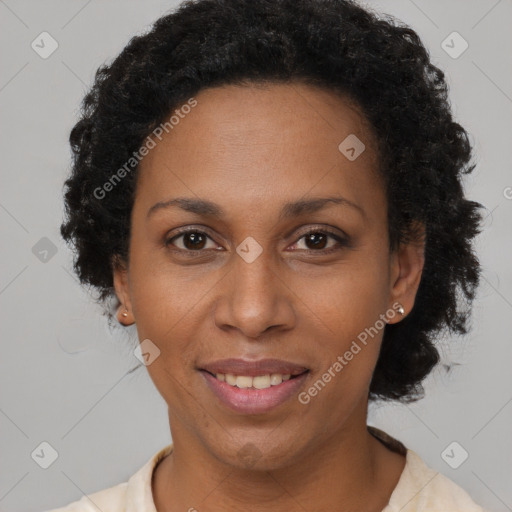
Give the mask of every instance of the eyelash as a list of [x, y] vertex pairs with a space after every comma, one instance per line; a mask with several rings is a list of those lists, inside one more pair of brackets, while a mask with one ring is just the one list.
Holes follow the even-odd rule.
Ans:
[[[338, 242], [338, 246], [333, 247], [326, 249], [307, 249], [301, 251], [309, 254], [313, 253], [325, 255], [342, 249], [350, 246], [349, 238], [338, 235], [327, 229], [323, 228], [322, 229], [316, 228], [301, 234], [301, 235], [294, 244], [311, 234], [324, 234]], [[173, 251], [182, 253], [192, 257], [203, 254], [208, 249], [203, 249], [193, 250], [177, 248], [171, 248], [172, 242], [185, 235], [192, 233], [203, 235], [213, 241], [211, 237], [206, 232], [193, 228], [188, 228], [179, 232], [171, 237], [166, 239], [164, 243], [165, 247]]]

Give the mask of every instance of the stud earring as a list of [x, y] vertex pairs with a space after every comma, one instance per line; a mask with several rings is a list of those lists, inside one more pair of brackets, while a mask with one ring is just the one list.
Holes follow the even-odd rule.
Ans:
[[398, 307], [398, 311], [403, 317], [405, 313], [405, 311], [402, 305], [400, 305], [399, 309]]
[[124, 317], [127, 317], [128, 315], [128, 310], [125, 305], [125, 312], [122, 313], [123, 318]]

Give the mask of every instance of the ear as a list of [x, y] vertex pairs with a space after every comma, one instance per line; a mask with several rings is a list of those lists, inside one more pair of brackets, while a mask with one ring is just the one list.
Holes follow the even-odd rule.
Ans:
[[[398, 249], [393, 252], [390, 259], [390, 282], [391, 286], [390, 293], [390, 308], [395, 303], [395, 310], [398, 302], [403, 308], [405, 317], [411, 311], [414, 305], [416, 295], [421, 279], [424, 263], [425, 239], [425, 225], [417, 223], [413, 230], [414, 233], [413, 240], [399, 245]], [[400, 321], [404, 316], [396, 315], [387, 323], [395, 323]]]
[[118, 257], [114, 257], [112, 266], [113, 270], [113, 279], [115, 292], [120, 304], [117, 311], [117, 318], [119, 323], [123, 325], [132, 325], [135, 321], [130, 298], [128, 278], [128, 269], [127, 264]]

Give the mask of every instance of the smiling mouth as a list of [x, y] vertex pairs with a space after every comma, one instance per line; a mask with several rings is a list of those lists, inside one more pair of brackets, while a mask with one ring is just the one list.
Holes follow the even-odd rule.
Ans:
[[231, 410], [239, 414], [249, 415], [258, 414], [266, 414], [290, 401], [305, 384], [310, 372], [307, 368], [295, 368], [291, 371], [295, 373], [264, 373], [246, 368], [250, 373], [259, 373], [259, 375], [237, 375], [233, 373], [218, 373], [203, 369], [199, 372], [203, 377], [205, 383], [218, 400], [217, 404], [221, 404]]
[[236, 375], [229, 373], [212, 373], [206, 370], [202, 370], [211, 375], [219, 381], [227, 384], [232, 387], [243, 389], [253, 389], [258, 390], [267, 389], [274, 386], [278, 386], [284, 382], [290, 380], [292, 380], [310, 371], [306, 370], [298, 374], [286, 374], [274, 373], [255, 376], [241, 375]]

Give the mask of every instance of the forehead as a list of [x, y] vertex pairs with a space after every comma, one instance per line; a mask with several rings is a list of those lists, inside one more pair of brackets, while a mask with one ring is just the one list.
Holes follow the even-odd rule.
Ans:
[[[139, 181], [136, 194], [145, 202], [166, 200], [175, 195], [212, 196], [219, 200], [237, 196], [243, 202], [265, 197], [286, 197], [327, 192], [350, 192], [354, 201], [369, 187], [375, 188], [377, 162], [371, 131], [356, 106], [331, 91], [301, 84], [269, 84], [264, 85], [236, 86], [231, 85], [202, 90], [195, 98], [197, 104], [179, 117], [179, 121], [156, 144], [144, 158], [139, 167]], [[364, 144], [364, 151], [354, 160], [349, 160], [339, 148], [340, 144], [354, 136]]]

